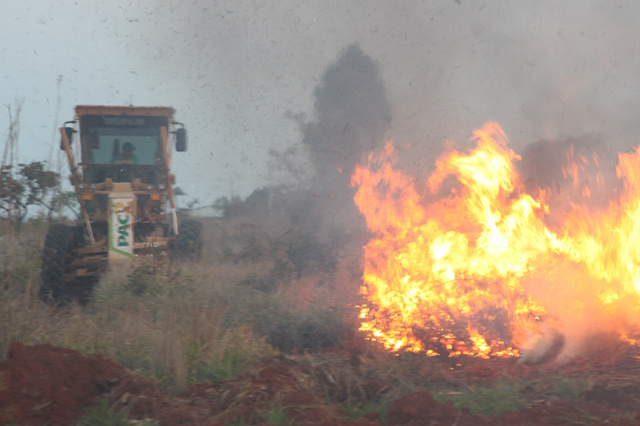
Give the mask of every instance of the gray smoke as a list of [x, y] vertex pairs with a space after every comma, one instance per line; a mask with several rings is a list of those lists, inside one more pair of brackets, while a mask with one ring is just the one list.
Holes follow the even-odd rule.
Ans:
[[318, 212], [320, 221], [318, 225], [321, 232], [334, 232], [349, 227], [356, 227], [364, 223], [353, 201], [355, 189], [350, 187], [350, 179], [356, 165], [368, 154], [384, 144], [391, 119], [391, 112], [384, 85], [374, 61], [361, 50], [359, 46], [354, 44], [346, 48], [340, 55], [336, 62], [329, 66], [315, 92], [315, 120], [303, 126], [303, 140], [316, 173], [312, 189], [314, 196], [313, 209]]
[[548, 226], [555, 231], [564, 223], [565, 216], [577, 205], [585, 207], [593, 213], [606, 208], [612, 200], [617, 199], [621, 190], [622, 182], [617, 178], [616, 169], [618, 159], [616, 151], [612, 150], [601, 135], [584, 135], [556, 140], [542, 140], [527, 146], [521, 154], [522, 160], [517, 163], [517, 168], [523, 182], [526, 192], [537, 198], [543, 190], [545, 200], [549, 207], [549, 213], [545, 219]]

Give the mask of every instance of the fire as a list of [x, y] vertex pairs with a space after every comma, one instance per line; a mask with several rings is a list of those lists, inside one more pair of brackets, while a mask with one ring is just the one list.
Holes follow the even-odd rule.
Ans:
[[[361, 309], [361, 330], [388, 349], [424, 352], [428, 355], [517, 356], [550, 329], [555, 333], [565, 335], [607, 330], [623, 335], [633, 326], [640, 306], [640, 154], [619, 154], [617, 177], [624, 182], [623, 194], [605, 210], [593, 211], [587, 206], [573, 205], [568, 212], [555, 213], [546, 199], [552, 195], [542, 189], [535, 194], [527, 193], [514, 165], [522, 159], [510, 149], [507, 137], [497, 123], [488, 123], [474, 132], [475, 147], [467, 153], [453, 151], [440, 157], [426, 182], [420, 183], [394, 167], [396, 154], [390, 143], [381, 152], [370, 154], [367, 166], [356, 167], [351, 183], [358, 189], [354, 199], [374, 237], [364, 248], [365, 261], [362, 292], [368, 302]], [[578, 176], [591, 161], [598, 165], [599, 157], [588, 158], [570, 151], [564, 174], [583, 198], [590, 198], [591, 188]], [[567, 346], [576, 350], [580, 340], [569, 340]], [[594, 184], [602, 184], [602, 176], [597, 175]]]

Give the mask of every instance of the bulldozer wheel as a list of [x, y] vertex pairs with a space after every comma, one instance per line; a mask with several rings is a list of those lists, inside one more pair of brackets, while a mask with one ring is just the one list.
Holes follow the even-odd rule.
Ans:
[[176, 242], [176, 253], [177, 257], [184, 259], [198, 260], [201, 255], [203, 243], [202, 230], [202, 223], [194, 220], [184, 220], [179, 227], [179, 233]]
[[63, 304], [75, 296], [74, 291], [73, 281], [65, 281], [65, 275], [70, 273], [70, 264], [73, 259], [72, 250], [77, 247], [77, 239], [74, 227], [60, 224], [55, 224], [50, 226], [46, 235], [44, 245], [42, 256], [42, 267], [41, 272], [42, 282], [39, 295], [44, 302], [58, 305]]

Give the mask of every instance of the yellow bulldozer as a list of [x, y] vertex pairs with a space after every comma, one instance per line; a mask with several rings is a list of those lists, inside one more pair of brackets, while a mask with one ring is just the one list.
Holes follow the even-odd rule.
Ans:
[[149, 256], [161, 260], [176, 257], [198, 258], [202, 248], [202, 226], [200, 222], [188, 219], [178, 224], [174, 191], [175, 177], [171, 172], [171, 154], [173, 150], [184, 152], [187, 148], [187, 135], [183, 124], [174, 120], [175, 109], [168, 107], [99, 106], [78, 105], [75, 109], [75, 119], [64, 123], [61, 129], [61, 149], [65, 151], [71, 173], [70, 177], [80, 206], [80, 217], [77, 225], [52, 224], [46, 234], [42, 256], [40, 297], [44, 301], [55, 304], [61, 304], [73, 299], [86, 300], [102, 272], [108, 267], [138, 256]]

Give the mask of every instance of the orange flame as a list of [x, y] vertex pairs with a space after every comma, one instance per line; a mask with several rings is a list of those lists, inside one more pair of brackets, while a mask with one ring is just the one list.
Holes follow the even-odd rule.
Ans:
[[[367, 167], [356, 167], [351, 183], [358, 188], [354, 199], [374, 237], [364, 248], [365, 258], [362, 292], [368, 301], [361, 309], [362, 331], [391, 350], [423, 351], [430, 355], [518, 356], [550, 326], [560, 334], [582, 333], [609, 328], [624, 333], [621, 327], [633, 323], [639, 308], [640, 274], [640, 161], [638, 152], [619, 155], [618, 178], [625, 181], [625, 193], [604, 212], [595, 214], [578, 205], [565, 217], [561, 233], [552, 232], [544, 221], [552, 213], [542, 190], [536, 198], [526, 193], [514, 166], [520, 159], [508, 146], [508, 139], [497, 123], [488, 123], [473, 133], [476, 147], [466, 154], [454, 151], [439, 158], [422, 194], [413, 178], [393, 168], [395, 153], [391, 144], [370, 156]], [[569, 153], [569, 166], [562, 171], [579, 187], [578, 171], [589, 160], [582, 155], [575, 160], [572, 149]], [[589, 195], [589, 187], [577, 188], [585, 196]], [[580, 345], [569, 340], [568, 347]]]

